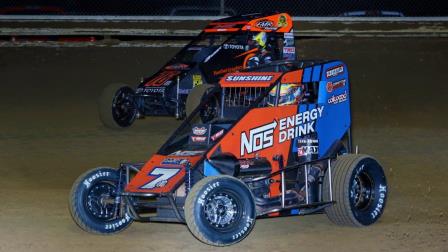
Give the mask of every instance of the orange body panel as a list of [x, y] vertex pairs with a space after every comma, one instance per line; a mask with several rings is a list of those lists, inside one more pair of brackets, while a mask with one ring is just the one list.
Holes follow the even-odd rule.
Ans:
[[[130, 182], [125, 189], [126, 192], [154, 193], [164, 193], [172, 191], [177, 186], [182, 183], [185, 175], [185, 168], [188, 162], [191, 168], [201, 159], [202, 155], [194, 156], [165, 156], [156, 154], [147, 162], [141, 170]], [[177, 171], [177, 173], [166, 180], [166, 184], [163, 180], [160, 187], [146, 188], [141, 188], [149, 184], [161, 176], [154, 176], [150, 174], [157, 168], [161, 168], [166, 170], [173, 169], [173, 171]], [[172, 161], [179, 161], [179, 164], [170, 164], [162, 163], [168, 159]]]
[[283, 33], [286, 32], [290, 32], [293, 26], [292, 19], [288, 14], [284, 13], [274, 15], [270, 16], [252, 20], [245, 25], [242, 29], [244, 31], [267, 32], [279, 32]]
[[281, 83], [301, 83], [303, 71], [301, 68], [300, 70], [289, 72], [283, 75], [281, 81]]
[[[248, 112], [213, 148], [207, 155], [207, 159], [211, 157], [211, 156], [219, 147], [223, 153], [230, 153], [239, 159], [254, 158], [258, 156], [267, 158], [271, 163], [273, 173], [279, 170], [279, 165], [277, 161], [273, 161], [274, 156], [283, 154], [283, 165], [286, 166], [288, 155], [291, 144], [290, 139], [279, 144], [279, 136], [280, 132], [278, 124], [279, 119], [295, 115], [297, 112], [297, 105], [288, 105], [290, 106], [256, 108]], [[270, 125], [275, 124], [274, 130], [272, 131], [273, 143], [271, 147], [248, 153], [243, 150], [242, 135], [248, 136], [251, 129], [259, 128], [264, 125]], [[280, 195], [279, 183], [273, 183], [270, 188], [271, 196], [272, 197]], [[274, 176], [273, 180], [279, 180], [280, 176]], [[263, 141], [261, 138], [259, 141]]]
[[293, 26], [292, 19], [289, 14], [284, 13], [277, 14], [265, 17], [255, 19], [248, 22], [247, 21], [227, 22], [211, 22], [205, 30], [204, 28], [204, 32], [210, 33], [219, 32], [236, 32], [240, 31], [267, 32], [278, 32], [280, 33], [291, 32]]

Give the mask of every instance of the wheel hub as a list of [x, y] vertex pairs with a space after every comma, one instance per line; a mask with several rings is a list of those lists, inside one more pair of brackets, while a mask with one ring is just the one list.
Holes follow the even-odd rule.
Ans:
[[116, 190], [114, 186], [110, 184], [105, 183], [101, 183], [93, 186], [90, 190], [87, 196], [87, 207], [90, 213], [94, 216], [100, 219], [109, 219], [113, 217], [115, 208], [114, 203], [114, 195], [116, 194]]
[[128, 122], [132, 120], [136, 113], [136, 109], [133, 95], [127, 90], [119, 90], [116, 96], [113, 101], [112, 105], [112, 109], [113, 117], [114, 117], [116, 121], [126, 124]]
[[237, 214], [237, 207], [234, 199], [230, 195], [223, 193], [217, 193], [207, 198], [206, 203], [204, 207], [206, 218], [210, 224], [214, 226], [219, 228], [223, 228], [228, 226], [233, 223]]
[[354, 179], [353, 184], [351, 189], [353, 197], [354, 203], [355, 208], [362, 210], [367, 208], [372, 200], [374, 195], [373, 194], [373, 182], [371, 178], [365, 173], [359, 173]]

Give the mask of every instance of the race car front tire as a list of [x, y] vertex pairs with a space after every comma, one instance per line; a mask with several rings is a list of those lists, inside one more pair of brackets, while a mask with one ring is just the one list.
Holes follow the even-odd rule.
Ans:
[[69, 209], [72, 217], [76, 224], [83, 230], [91, 233], [107, 235], [120, 232], [127, 228], [133, 221], [131, 215], [127, 212], [115, 216], [116, 207], [122, 210], [127, 208], [115, 205], [115, 199], [118, 183], [118, 173], [115, 169], [104, 167], [100, 167], [88, 171], [81, 175], [73, 184], [69, 197]]
[[134, 122], [137, 117], [137, 113], [138, 111], [134, 96], [135, 94], [134, 90], [127, 85], [118, 83], [108, 85], [106, 88], [104, 88], [98, 100], [98, 110], [100, 119], [103, 124], [107, 127], [113, 129], [122, 129], [130, 127]]
[[228, 246], [239, 242], [245, 238], [251, 231], [255, 225], [256, 211], [254, 200], [250, 189], [241, 181], [233, 177], [225, 175], [217, 176], [207, 177], [197, 182], [187, 196], [185, 206], [185, 218], [189, 229], [194, 236], [199, 240], [204, 243], [215, 246]]
[[[382, 167], [374, 158], [366, 155], [350, 154], [346, 154], [338, 157], [331, 167], [332, 173], [332, 192], [334, 204], [326, 208], [325, 212], [328, 218], [336, 224], [346, 226], [354, 226], [358, 227], [370, 225], [376, 222], [383, 214], [386, 203], [388, 190], [386, 177]], [[324, 201], [330, 201], [330, 191], [329, 175], [328, 168], [324, 178], [323, 189], [323, 197]]]

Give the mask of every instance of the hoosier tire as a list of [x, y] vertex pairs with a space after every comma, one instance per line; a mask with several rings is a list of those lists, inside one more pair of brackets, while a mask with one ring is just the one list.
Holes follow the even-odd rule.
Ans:
[[137, 116], [137, 107], [134, 98], [134, 90], [127, 85], [118, 83], [114, 83], [106, 87], [102, 92], [98, 100], [98, 110], [100, 119], [103, 124], [107, 127], [113, 129], [123, 129], [131, 126], [134, 122]]
[[[365, 226], [375, 223], [380, 217], [384, 210], [387, 198], [387, 184], [384, 172], [380, 164], [372, 157], [365, 155], [346, 154], [338, 157], [336, 161], [332, 164], [332, 191], [334, 204], [325, 209], [326, 214], [330, 220], [336, 224], [346, 226], [354, 226], [358, 227]], [[324, 201], [330, 201], [329, 193], [328, 170], [324, 178], [323, 191], [324, 193], [323, 197]]]
[[206, 244], [217, 246], [228, 246], [239, 242], [245, 238], [251, 231], [255, 224], [256, 212], [254, 200], [250, 190], [244, 183], [233, 177], [224, 175], [204, 178], [195, 184], [186, 199], [185, 206], [185, 220], [190, 231], [197, 239]]
[[115, 234], [122, 231], [128, 227], [134, 221], [127, 212], [121, 217], [119, 216], [115, 217], [111, 214], [115, 212], [114, 193], [117, 188], [118, 178], [117, 170], [105, 167], [100, 167], [88, 171], [81, 175], [73, 184], [69, 197], [69, 209], [72, 217], [76, 224], [82, 229], [90, 233], [105, 235]]

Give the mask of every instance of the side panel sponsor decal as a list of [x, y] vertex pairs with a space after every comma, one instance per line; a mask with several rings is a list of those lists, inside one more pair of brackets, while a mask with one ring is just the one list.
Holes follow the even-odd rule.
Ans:
[[168, 182], [168, 180], [177, 174], [181, 169], [179, 168], [172, 168], [156, 167], [147, 175], [152, 176], [155, 178], [151, 181], [142, 186], [141, 189], [152, 189], [157, 187], [161, 187], [165, 186]]
[[206, 134], [207, 130], [207, 128], [205, 127], [193, 127], [192, 131], [194, 135], [198, 135], [201, 136], [205, 134]]
[[195, 87], [203, 84], [202, 77], [200, 74], [196, 74], [192, 75], [193, 88], [194, 87]]
[[160, 86], [165, 85], [167, 81], [180, 74], [182, 72], [178, 71], [175, 71], [167, 70], [158, 74], [158, 75], [151, 79], [146, 83], [145, 82], [145, 86]]
[[334, 67], [333, 67], [327, 70], [326, 73], [326, 77], [327, 79], [330, 78], [340, 75], [344, 73], [344, 67], [343, 65], [339, 65]]
[[282, 143], [308, 134], [316, 132], [315, 126], [316, 120], [322, 117], [325, 106], [321, 106], [308, 111], [301, 112], [294, 115], [278, 119], [278, 123], [275, 119], [273, 122], [249, 130], [249, 132], [241, 132], [241, 138], [240, 155], [250, 154], [254, 152], [274, 146], [274, 131], [278, 125], [279, 132], [275, 139], [278, 139], [278, 143]]
[[345, 86], [346, 84], [346, 79], [344, 79], [334, 82], [327, 82], [326, 89], [328, 93], [332, 93], [335, 90], [339, 88], [341, 88]]
[[272, 80], [274, 76], [272, 75], [256, 75], [236, 76], [230, 75], [226, 77], [226, 81], [235, 82], [255, 81], [270, 81]]
[[328, 101], [329, 104], [339, 104], [339, 103], [347, 101], [347, 91], [346, 91], [343, 93], [338, 95], [334, 95], [329, 98]]

